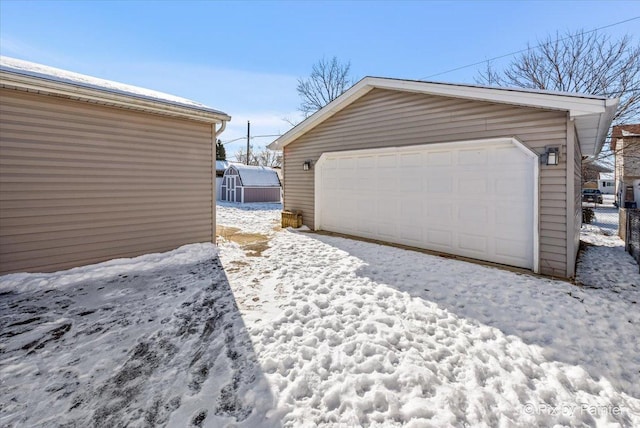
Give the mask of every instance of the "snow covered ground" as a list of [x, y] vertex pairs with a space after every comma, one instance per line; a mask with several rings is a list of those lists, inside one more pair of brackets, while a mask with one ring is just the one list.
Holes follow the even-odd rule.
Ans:
[[280, 205], [218, 205], [218, 221], [222, 236], [218, 249], [202, 244], [187, 246], [170, 253], [118, 261], [53, 274], [11, 275], [0, 278], [0, 426], [112, 426], [116, 425], [221, 426], [507, 426], [511, 425], [640, 426], [640, 275], [612, 237], [602, 236], [596, 228], [584, 230], [587, 241], [611, 243], [610, 247], [588, 247], [578, 269], [581, 286], [375, 244], [278, 228]]

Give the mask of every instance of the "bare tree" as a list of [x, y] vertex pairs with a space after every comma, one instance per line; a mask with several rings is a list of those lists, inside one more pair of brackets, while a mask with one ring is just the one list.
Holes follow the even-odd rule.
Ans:
[[[281, 167], [282, 163], [282, 156], [281, 152], [270, 150], [266, 148], [260, 148], [256, 151], [252, 144], [250, 147], [249, 165], [275, 167]], [[247, 164], [246, 159], [246, 151], [241, 147], [234, 155], [237, 162]]]
[[299, 109], [306, 117], [328, 104], [340, 95], [354, 83], [349, 77], [350, 69], [350, 62], [342, 63], [335, 56], [329, 60], [323, 58], [313, 65], [311, 75], [306, 79], [298, 79], [298, 83], [297, 90], [302, 100]]
[[514, 58], [510, 64], [502, 71], [494, 69], [489, 62], [485, 71], [480, 71], [476, 81], [481, 84], [527, 88], [598, 95], [621, 99], [619, 107], [614, 119], [614, 124], [628, 123], [639, 120], [640, 114], [640, 45], [633, 43], [633, 39], [628, 35], [613, 41], [610, 36], [595, 32], [578, 31], [573, 33], [569, 32], [562, 37], [558, 34], [543, 41]]
[[282, 167], [282, 152], [270, 150], [266, 148], [262, 148], [256, 155], [259, 165], [271, 167]]
[[259, 165], [253, 146], [252, 144], [249, 149], [249, 162], [247, 162], [247, 155], [246, 151], [242, 148], [238, 149], [234, 155], [237, 162], [244, 164], [253, 165]]
[[[620, 99], [620, 103], [613, 121], [614, 125], [640, 121], [640, 45], [634, 43], [632, 38], [628, 35], [613, 41], [610, 36], [594, 32], [577, 31], [550, 37], [515, 57], [504, 70], [496, 70], [489, 61], [485, 70], [480, 72], [475, 82], [496, 86], [505, 86], [588, 94]], [[606, 144], [598, 156], [584, 159], [582, 163], [583, 180], [591, 179], [603, 170], [612, 170], [615, 154]]]

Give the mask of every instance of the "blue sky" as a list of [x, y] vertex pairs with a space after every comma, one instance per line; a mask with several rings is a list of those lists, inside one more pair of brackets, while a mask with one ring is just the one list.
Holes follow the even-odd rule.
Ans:
[[[0, 54], [157, 90], [192, 99], [229, 113], [234, 118], [221, 139], [227, 141], [246, 135], [246, 120], [252, 120], [252, 135], [284, 133], [290, 126], [281, 118], [297, 118], [298, 96], [295, 89], [298, 78], [307, 76], [313, 63], [324, 56], [351, 62], [353, 77], [357, 79], [369, 75], [416, 79], [425, 78], [441, 72], [522, 49], [552, 34], [581, 29], [590, 30], [640, 15], [640, 1], [470, 2], [368, 2], [362, 1], [300, 2], [118, 1], [26, 1], [0, 0]], [[436, 81], [473, 83], [480, 65], [429, 78]], [[615, 37], [630, 33], [638, 41], [640, 20], [602, 30]], [[233, 154], [244, 142], [228, 144], [228, 154]], [[253, 145], [264, 146], [273, 138], [256, 138]]]

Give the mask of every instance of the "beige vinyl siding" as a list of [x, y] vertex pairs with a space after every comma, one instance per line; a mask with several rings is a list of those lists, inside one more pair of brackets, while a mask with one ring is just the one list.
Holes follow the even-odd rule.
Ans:
[[447, 142], [499, 137], [515, 137], [537, 153], [543, 153], [545, 145], [561, 146], [560, 166], [540, 165], [540, 199], [539, 204], [540, 224], [540, 269], [542, 273], [564, 277], [566, 273], [566, 200], [566, 161], [567, 113], [429, 95], [379, 89], [375, 89], [284, 148], [284, 210], [302, 210], [304, 223], [314, 229], [314, 170], [303, 172], [302, 165], [305, 160], [317, 161], [323, 152]]
[[208, 123], [162, 116], [9, 89], [0, 89], [0, 273], [27, 271], [53, 271], [115, 258], [169, 250], [188, 243], [212, 241], [214, 229], [212, 147], [212, 126]]
[[568, 139], [572, 139], [574, 147], [573, 170], [573, 177], [568, 177], [569, 180], [573, 179], [573, 212], [568, 213], [573, 219], [573, 228], [570, 232], [568, 239], [572, 239], [573, 245], [569, 247], [572, 251], [568, 255], [570, 258], [568, 268], [567, 276], [573, 277], [575, 275], [576, 261], [579, 250], [580, 236], [580, 232], [582, 224], [582, 154], [574, 124], [571, 120], [567, 125], [568, 129]]

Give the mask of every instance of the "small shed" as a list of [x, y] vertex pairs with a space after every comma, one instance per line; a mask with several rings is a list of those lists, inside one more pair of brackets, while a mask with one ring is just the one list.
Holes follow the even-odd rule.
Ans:
[[223, 201], [246, 203], [251, 202], [281, 202], [281, 184], [277, 172], [272, 168], [261, 166], [254, 166], [238, 164], [233, 164], [228, 167], [224, 174], [221, 187], [220, 198]]
[[221, 189], [224, 173], [231, 163], [225, 160], [216, 160], [216, 200], [221, 200]]

